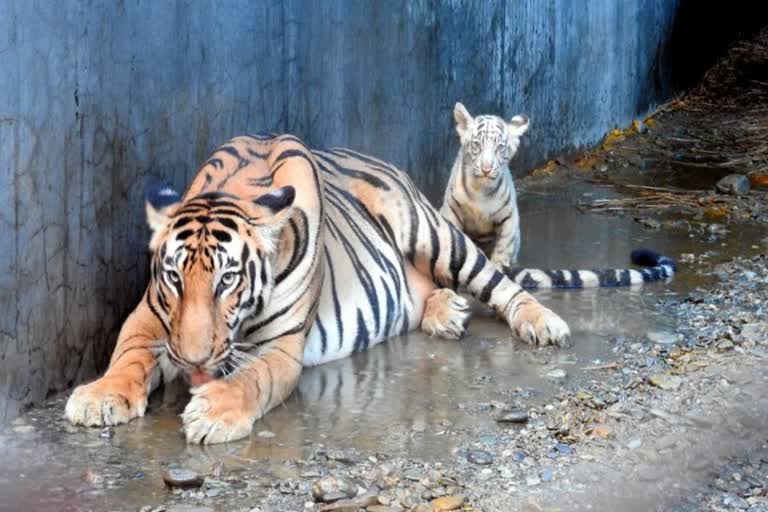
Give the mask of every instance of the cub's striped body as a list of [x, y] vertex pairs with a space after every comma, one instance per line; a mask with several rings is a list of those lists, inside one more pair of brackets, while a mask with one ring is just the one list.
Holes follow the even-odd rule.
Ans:
[[485, 115], [472, 117], [462, 103], [455, 103], [454, 116], [461, 145], [449, 179], [440, 213], [447, 220], [464, 232], [500, 266], [508, 277], [526, 289], [551, 288], [580, 288], [630, 286], [671, 277], [675, 271], [674, 263], [668, 258], [647, 250], [637, 250], [631, 255], [633, 263], [649, 267], [641, 270], [628, 269], [584, 270], [549, 270], [530, 268], [517, 268], [512, 266], [517, 260], [520, 248], [520, 224], [515, 185], [507, 166], [519, 148], [519, 138], [529, 129], [529, 119], [523, 115], [514, 116], [509, 122], [497, 116]]
[[461, 145], [449, 179], [440, 213], [447, 220], [470, 236], [490, 257], [493, 262], [503, 266], [516, 263], [520, 247], [520, 224], [514, 180], [507, 166], [518, 150], [521, 136], [529, 129], [528, 117], [521, 115], [515, 116], [508, 122], [497, 116], [484, 115], [473, 118], [461, 103], [457, 103], [453, 111]]
[[122, 327], [109, 369], [101, 379], [76, 389], [66, 405], [66, 415], [73, 423], [91, 425], [117, 424], [145, 414], [147, 396], [162, 374], [166, 379], [183, 373], [192, 385], [192, 398], [181, 418], [189, 442], [221, 442], [249, 435], [254, 421], [285, 399], [295, 388], [302, 366], [331, 361], [419, 327], [427, 333], [455, 339], [463, 334], [469, 314], [468, 302], [454, 291], [461, 287], [495, 310], [521, 339], [529, 343], [562, 344], [569, 338], [568, 326], [490, 263], [472, 241], [438, 215], [405, 174], [386, 163], [348, 150], [308, 150], [298, 138], [287, 136], [239, 136], [218, 149], [200, 169], [182, 198], [166, 187], [151, 193], [146, 211], [151, 229], [152, 272], [146, 295]]

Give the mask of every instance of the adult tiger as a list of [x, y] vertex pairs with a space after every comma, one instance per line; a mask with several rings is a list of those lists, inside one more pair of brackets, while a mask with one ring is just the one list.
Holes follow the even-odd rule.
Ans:
[[238, 136], [214, 152], [199, 171], [183, 197], [165, 187], [148, 194], [147, 215], [152, 234], [150, 244], [152, 254], [150, 282], [141, 302], [123, 325], [108, 369], [102, 378], [77, 388], [66, 403], [66, 417], [75, 424], [111, 426], [145, 414], [147, 397], [160, 378], [171, 379], [180, 371], [190, 380], [192, 398], [182, 414], [183, 427], [189, 443], [222, 442], [248, 436], [255, 421], [286, 398], [296, 386], [302, 367], [334, 360], [420, 326], [426, 332], [454, 339], [463, 335], [469, 315], [468, 302], [453, 291], [461, 287], [494, 309], [524, 342], [562, 345], [570, 335], [565, 322], [500, 272], [464, 234], [440, 217], [405, 174], [382, 161], [344, 149], [310, 150], [295, 136]]

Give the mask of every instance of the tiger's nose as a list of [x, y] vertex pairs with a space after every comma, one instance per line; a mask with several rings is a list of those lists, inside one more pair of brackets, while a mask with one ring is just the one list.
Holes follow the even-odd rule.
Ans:
[[490, 174], [492, 170], [492, 165], [487, 163], [483, 163], [481, 166], [481, 169], [484, 174]]

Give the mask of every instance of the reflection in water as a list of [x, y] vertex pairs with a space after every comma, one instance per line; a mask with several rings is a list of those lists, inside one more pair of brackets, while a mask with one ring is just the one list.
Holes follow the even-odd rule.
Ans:
[[[669, 317], [656, 306], [659, 299], [702, 284], [702, 277], [683, 265], [674, 281], [636, 289], [606, 289], [537, 292], [539, 298], [568, 321], [573, 331], [573, 348], [537, 350], [511, 341], [506, 325], [481, 314], [472, 319], [469, 335], [460, 342], [431, 339], [418, 332], [392, 340], [353, 357], [305, 370], [294, 395], [255, 426], [255, 434], [245, 441], [209, 447], [187, 446], [179, 432], [179, 413], [187, 398], [170, 386], [164, 396], [154, 396], [148, 416], [116, 429], [113, 439], [100, 439], [98, 430], [71, 427], [62, 418], [63, 398], [52, 401], [48, 410], [34, 410], [26, 419], [35, 425], [35, 433], [0, 436], [0, 510], [61, 510], [64, 505], [79, 507], [84, 502], [97, 509], [136, 508], [164, 501], [166, 493], [159, 476], [168, 466], [179, 465], [206, 473], [214, 462], [222, 461], [231, 470], [242, 468], [263, 477], [267, 483], [297, 475], [298, 468], [284, 461], [306, 457], [320, 446], [347, 447], [434, 459], [447, 459], [459, 441], [458, 429], [492, 423], [492, 416], [477, 405], [491, 400], [514, 401], [519, 388], [531, 391], [534, 402], [550, 400], [556, 385], [541, 376], [554, 367], [564, 368], [570, 376], [567, 385], [580, 378], [580, 369], [598, 360], [610, 361], [616, 337], [641, 338], [648, 330], [675, 329]], [[722, 257], [751, 247], [742, 241], [759, 239], [752, 228], [735, 230], [723, 240], [708, 245], [682, 231], [648, 231], [630, 219], [578, 213], [571, 205], [589, 188], [576, 186], [561, 194], [524, 193], [521, 203], [523, 238], [521, 265], [557, 268], [580, 268], [626, 266], [631, 249], [645, 245], [677, 258], [682, 252], [720, 251]], [[101, 487], [88, 484], [83, 478], [90, 470], [105, 478]]]

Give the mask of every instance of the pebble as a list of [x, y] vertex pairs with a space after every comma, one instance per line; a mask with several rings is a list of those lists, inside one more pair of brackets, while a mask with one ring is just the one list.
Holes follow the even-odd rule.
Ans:
[[174, 468], [166, 471], [163, 475], [163, 480], [167, 486], [181, 488], [197, 488], [201, 486], [204, 480], [199, 474], [193, 471], [185, 469]]
[[314, 482], [311, 490], [313, 498], [318, 502], [330, 503], [336, 501], [347, 498], [353, 498], [357, 493], [357, 485], [344, 478], [332, 476], [320, 479]]
[[257, 433], [257, 437], [264, 438], [272, 438], [276, 437], [276, 434], [271, 431], [265, 430]]
[[655, 386], [661, 389], [666, 390], [677, 390], [682, 384], [682, 378], [677, 376], [664, 373], [658, 373], [653, 375], [649, 378], [649, 382]]
[[471, 463], [479, 465], [489, 465], [494, 461], [492, 454], [484, 450], [474, 449], [468, 451], [466, 455], [466, 459]]
[[763, 343], [768, 341], [768, 322], [755, 322], [743, 325], [741, 329], [741, 335], [745, 341]]
[[634, 439], [628, 442], [627, 444], [627, 448], [631, 450], [635, 450], [641, 447], [642, 445], [642, 440], [640, 439]]
[[745, 195], [749, 193], [751, 186], [749, 179], [745, 176], [740, 174], [732, 174], [726, 176], [718, 181], [716, 185], [717, 190], [723, 193], [734, 195]]
[[667, 345], [674, 344], [678, 342], [678, 338], [677, 334], [671, 332], [665, 331], [649, 331], [646, 335], [649, 341], [656, 344]]
[[724, 340], [720, 342], [716, 345], [716, 346], [719, 351], [728, 351], [733, 349], [734, 347], [734, 343], [729, 340]]
[[551, 481], [553, 478], [553, 472], [552, 468], [544, 468], [541, 472], [540, 477], [542, 481], [547, 482]]
[[434, 511], [436, 512], [451, 511], [456, 510], [462, 507], [466, 500], [464, 496], [460, 495], [454, 495], [450, 496], [447, 496], [435, 499], [431, 503]]
[[502, 411], [496, 419], [497, 422], [504, 423], [526, 423], [529, 419], [529, 415], [527, 411], [520, 409], [507, 409]]
[[567, 375], [567, 373], [562, 369], [557, 368], [547, 372], [546, 377], [551, 379], [558, 380], [565, 379]]

